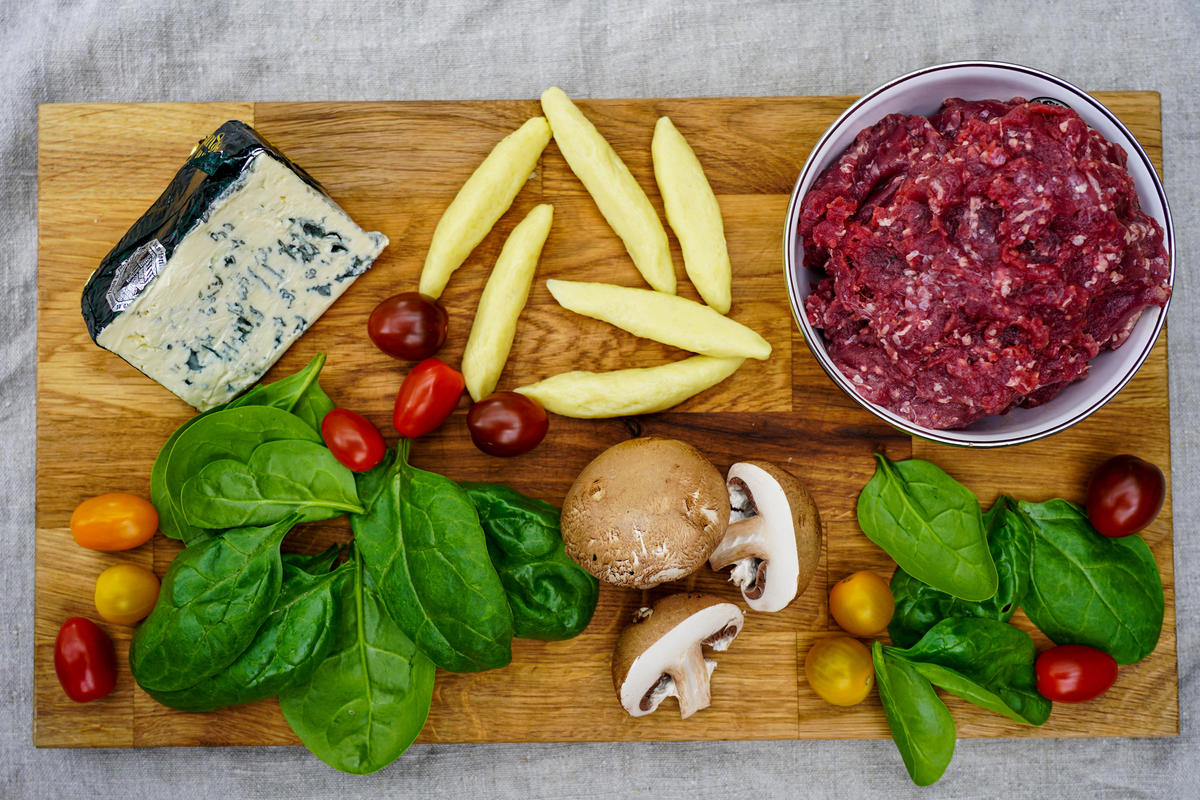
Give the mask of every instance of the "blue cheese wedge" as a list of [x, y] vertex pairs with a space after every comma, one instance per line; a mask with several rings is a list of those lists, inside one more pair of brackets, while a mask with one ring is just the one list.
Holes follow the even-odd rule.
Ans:
[[[118, 355], [200, 411], [227, 402], [257, 381], [276, 361], [372, 263], [389, 241], [383, 234], [362, 230], [306, 175], [241, 123], [227, 123], [215, 136], [236, 124], [229, 137], [202, 145], [185, 166], [198, 165], [190, 185], [208, 180], [209, 203], [179, 203], [169, 188], [147, 217], [159, 210], [157, 232], [167, 231], [165, 236], [134, 236], [147, 220], [145, 216], [94, 275], [84, 294], [84, 315], [96, 343]], [[158, 207], [171, 200], [181, 213]], [[193, 200], [204, 200], [205, 192], [196, 192]]]

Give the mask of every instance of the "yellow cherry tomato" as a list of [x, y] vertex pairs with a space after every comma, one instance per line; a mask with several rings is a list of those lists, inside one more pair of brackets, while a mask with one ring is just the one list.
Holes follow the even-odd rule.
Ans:
[[842, 706], [856, 705], [866, 698], [875, 682], [872, 658], [869, 649], [860, 642], [843, 634], [819, 639], [809, 650], [805, 660], [805, 675], [812, 689], [823, 699], [832, 704]]
[[94, 597], [96, 609], [101, 617], [110, 622], [121, 624], [135, 624], [147, 616], [155, 605], [160, 587], [159, 579], [151, 570], [136, 564], [119, 564], [104, 570], [97, 578]]
[[150, 502], [135, 495], [123, 493], [110, 493], [86, 499], [76, 508], [70, 519], [70, 529], [76, 541], [80, 546], [90, 549], [108, 551], [120, 551], [140, 546], [153, 536], [158, 526], [158, 513]]
[[886, 629], [894, 613], [894, 600], [888, 582], [872, 571], [860, 571], [843, 578], [830, 590], [829, 603], [830, 613], [841, 628], [852, 635], [865, 637], [880, 634]]

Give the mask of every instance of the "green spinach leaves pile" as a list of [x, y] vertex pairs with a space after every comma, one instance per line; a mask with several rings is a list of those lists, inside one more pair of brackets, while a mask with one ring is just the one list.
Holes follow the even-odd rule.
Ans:
[[1149, 547], [1138, 535], [1112, 539], [1096, 534], [1081, 507], [1059, 498], [1036, 504], [1001, 495], [984, 515], [974, 494], [933, 464], [917, 459], [894, 463], [877, 453], [878, 470], [859, 497], [858, 516], [863, 532], [898, 562], [891, 584], [896, 609], [888, 630], [894, 646], [873, 643], [873, 658], [880, 697], [893, 738], [914, 783], [925, 786], [940, 779], [953, 754], [957, 728], [933, 686], [1019, 722], [1040, 725], [1048, 718], [1052, 705], [1035, 690], [1035, 645], [1027, 633], [1007, 623], [1019, 607], [1055, 644], [1085, 644], [1108, 652], [1121, 664], [1135, 663], [1153, 652], [1161, 631], [1165, 607], [1161, 578]]
[[[163, 533], [186, 543], [165, 574], [156, 607], [134, 632], [129, 658], [135, 680], [156, 700], [177, 710], [204, 711], [278, 696], [285, 719], [311, 752], [336, 769], [359, 774], [380, 770], [405, 751], [422, 729], [432, 700], [435, 670], [478, 671], [509, 664], [513, 636], [552, 640], [577, 636], [591, 619], [598, 597], [598, 581], [564, 555], [556, 508], [498, 484], [460, 484], [408, 464], [409, 443], [403, 439], [376, 469], [355, 476], [323, 446], [319, 421], [335, 406], [317, 381], [325, 358], [320, 354], [305, 369], [187, 421], [164, 443], [151, 473], [151, 492]], [[349, 513], [354, 541], [314, 557], [281, 552], [281, 543], [296, 526]]]

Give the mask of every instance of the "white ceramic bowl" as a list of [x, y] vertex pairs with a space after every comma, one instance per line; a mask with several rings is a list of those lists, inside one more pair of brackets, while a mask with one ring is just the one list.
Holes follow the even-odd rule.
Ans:
[[817, 177], [846, 150], [860, 131], [892, 113], [932, 115], [947, 98], [1007, 100], [1019, 96], [1028, 99], [1051, 99], [1072, 107], [1088, 125], [1126, 150], [1130, 172], [1144, 212], [1162, 225], [1173, 285], [1175, 245], [1172, 222], [1165, 193], [1149, 158], [1128, 129], [1101, 103], [1062, 79], [1028, 67], [998, 62], [956, 62], [929, 67], [894, 79], [856, 101], [824, 134], [806, 162], [791, 196], [784, 239], [785, 269], [793, 312], [813, 355], [831, 379], [865, 408], [892, 425], [914, 435], [949, 444], [982, 447], [1018, 444], [1056, 433], [1084, 419], [1105, 404], [1133, 377], [1153, 346], [1164, 323], [1167, 308], [1146, 308], [1127, 341], [1117, 350], [1102, 353], [1093, 359], [1088, 377], [1071, 385], [1051, 401], [1033, 409], [1015, 408], [1008, 413], [979, 420], [964, 429], [938, 430], [921, 427], [861, 397], [827, 355], [822, 334], [811, 326], [804, 311], [805, 300], [822, 273], [803, 266], [803, 246], [797, 231], [801, 201]]

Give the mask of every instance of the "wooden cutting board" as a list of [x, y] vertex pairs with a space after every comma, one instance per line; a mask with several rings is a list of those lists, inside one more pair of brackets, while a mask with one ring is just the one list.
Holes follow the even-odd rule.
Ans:
[[[414, 462], [458, 480], [498, 480], [558, 504], [577, 472], [602, 449], [638, 432], [682, 438], [700, 447], [722, 470], [743, 457], [785, 464], [811, 488], [823, 516], [827, 540], [818, 574], [804, 596], [778, 615], [750, 613], [742, 636], [719, 660], [710, 708], [683, 722], [671, 702], [651, 717], [633, 721], [620, 709], [611, 686], [609, 656], [619, 631], [642, 600], [640, 592], [605, 589], [589, 630], [568, 643], [516, 642], [511, 666], [479, 675], [439, 674], [423, 742], [863, 738], [889, 735], [876, 697], [846, 710], [822, 702], [803, 680], [803, 656], [814, 639], [835, 632], [826, 604], [828, 586], [852, 571], [869, 568], [889, 576], [893, 565], [857, 528], [855, 497], [873, 472], [872, 451], [933, 459], [990, 502], [1000, 490], [1034, 501], [1056, 496], [1080, 501], [1089, 471], [1109, 454], [1128, 451], [1170, 467], [1166, 336], [1122, 394], [1088, 421], [1042, 442], [985, 453], [912, 441], [859, 408], [819, 370], [792, 321], [781, 268], [781, 239], [789, 194], [809, 150], [851, 97], [589, 100], [579, 104], [626, 161], [661, 213], [648, 147], [656, 117], [667, 113], [694, 146], [722, 206], [735, 275], [733, 317], [759, 330], [775, 348], [768, 362], [749, 362], [729, 380], [668, 412], [629, 421], [554, 419], [547, 441], [530, 454], [510, 460], [489, 458], [472, 447], [465, 426], [465, 402], [444, 428], [414, 445]], [[34, 740], [38, 746], [127, 746], [297, 743], [273, 700], [202, 715], [162, 708], [136, 687], [125, 665], [130, 627], [102, 624], [116, 642], [122, 669], [116, 692], [102, 701], [80, 706], [67, 699], [55, 679], [51, 656], [57, 629], [71, 615], [97, 617], [91, 600], [95, 578], [107, 565], [135, 561], [162, 574], [179, 547], [161, 536], [131, 553], [106, 554], [77, 548], [67, 529], [70, 512], [86, 496], [117, 490], [148, 496], [150, 468], [159, 446], [193, 410], [88, 339], [80, 313], [80, 290], [95, 265], [166, 186], [197, 140], [231, 117], [247, 121], [316, 177], [357, 222], [392, 239], [382, 257], [279, 362], [268, 380], [293, 372], [321, 350], [330, 355], [321, 381], [337, 403], [364, 413], [389, 435], [391, 403], [407, 366], [378, 352], [365, 336], [365, 319], [378, 300], [414, 287], [434, 225], [456, 190], [498, 139], [541, 110], [535, 101], [406, 103], [44, 105], [39, 112], [39, 281], [37, 419], [37, 533]], [[442, 358], [457, 364], [483, 283], [507, 233], [535, 203], [554, 203], [554, 223], [500, 389], [568, 370], [654, 365], [683, 355], [557, 308], [542, 283], [552, 277], [643, 285], [628, 256], [552, 143], [512, 209], [454, 277], [444, 296], [452, 327]], [[1140, 664], [1122, 668], [1116, 687], [1096, 703], [1057, 707], [1046, 726], [1026, 727], [950, 698], [961, 736], [1162, 736], [1179, 732], [1170, 500], [1147, 534], [1166, 590], [1166, 621], [1158, 649]], [[1155, 92], [1099, 93], [1161, 166], [1160, 104]], [[344, 520], [295, 531], [284, 548], [313, 552], [349, 534]], [[711, 572], [699, 576], [698, 588], [739, 599], [731, 584]], [[677, 273], [683, 277], [681, 256], [672, 236]], [[681, 295], [697, 297], [691, 285], [681, 281]]]

